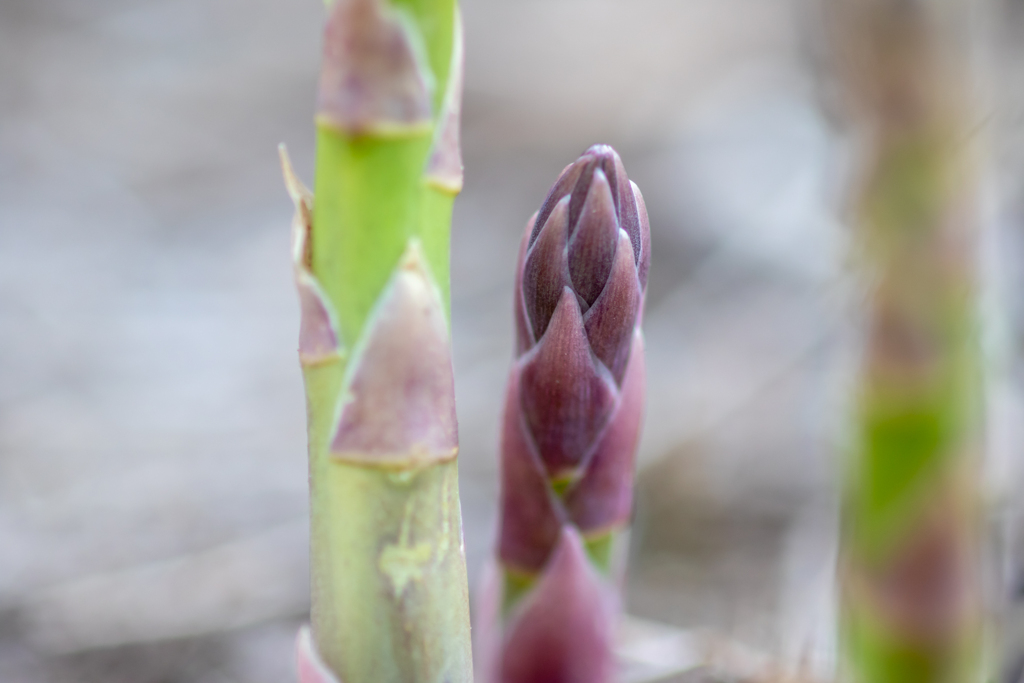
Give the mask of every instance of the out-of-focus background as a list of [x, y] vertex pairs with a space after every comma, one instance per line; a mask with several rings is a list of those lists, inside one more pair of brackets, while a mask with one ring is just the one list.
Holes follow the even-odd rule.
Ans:
[[[293, 680], [291, 642], [308, 609], [307, 510], [304, 403], [296, 354], [297, 308], [289, 264], [290, 203], [281, 182], [275, 145], [286, 141], [300, 174], [312, 181], [314, 94], [324, 10], [319, 0], [0, 0], [0, 682], [9, 683], [275, 683]], [[654, 252], [646, 316], [649, 386], [627, 600], [631, 614], [669, 625], [706, 628], [783, 659], [828, 651], [837, 476], [857, 335], [842, 208], [851, 154], [832, 106], [810, 0], [463, 0], [468, 53], [463, 140], [467, 184], [455, 210], [452, 253], [453, 328], [461, 442], [461, 488], [470, 576], [474, 581], [492, 548], [497, 492], [497, 425], [511, 350], [511, 286], [520, 230], [562, 168], [593, 142], [613, 143], [648, 201]], [[981, 59], [987, 79], [979, 100], [979, 133], [991, 141], [985, 187], [985, 317], [993, 374], [989, 475], [994, 524], [1011, 540], [1024, 418], [1021, 287], [1024, 133], [1024, 4], [1019, 0], [991, 0]]]

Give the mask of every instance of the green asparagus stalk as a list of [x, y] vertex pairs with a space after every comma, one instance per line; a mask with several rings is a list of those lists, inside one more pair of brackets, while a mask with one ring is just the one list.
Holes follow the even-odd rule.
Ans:
[[867, 296], [867, 330], [857, 402], [856, 442], [846, 481], [840, 561], [842, 661], [847, 678], [858, 683], [966, 683], [981, 680], [983, 611], [980, 591], [979, 456], [981, 378], [975, 279], [976, 220], [972, 206], [973, 182], [966, 121], [969, 114], [966, 70], [955, 13], [966, 5], [935, 0], [841, 0], [835, 8], [846, 93], [865, 145], [864, 173], [855, 200], [855, 219]]
[[294, 263], [302, 313], [299, 353], [306, 386], [311, 500], [312, 633], [301, 633], [298, 651], [303, 683], [338, 681], [346, 683], [459, 683], [472, 680], [467, 589], [457, 474], [457, 438], [449, 322], [449, 236], [452, 205], [463, 181], [458, 136], [462, 70], [461, 30], [456, 0], [336, 0], [329, 6], [317, 107], [316, 198], [301, 186], [283, 154], [287, 185], [295, 202]]

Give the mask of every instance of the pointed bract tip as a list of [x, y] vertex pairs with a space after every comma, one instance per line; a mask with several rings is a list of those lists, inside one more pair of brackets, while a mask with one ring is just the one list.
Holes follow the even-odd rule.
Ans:
[[604, 171], [596, 169], [586, 195], [577, 224], [573, 228], [568, 247], [568, 263], [571, 281], [576, 291], [588, 306], [593, 304], [604, 288], [612, 267], [619, 229], [613, 195]]
[[635, 460], [644, 410], [645, 372], [642, 334], [635, 330], [626, 372], [622, 385], [621, 402], [610, 423], [603, 433], [582, 477], [565, 495], [565, 506], [574, 524], [585, 534], [603, 533], [628, 524], [632, 508]]
[[559, 536], [559, 540], [548, 566], [545, 570], [546, 581], [551, 583], [566, 582], [571, 582], [575, 576], [591, 571], [583, 540], [576, 528], [571, 525], [564, 525]]
[[310, 269], [311, 245], [312, 195], [297, 177], [284, 144], [278, 145], [286, 188], [295, 204], [295, 211], [292, 222], [292, 252], [294, 276], [300, 303], [299, 358], [303, 366], [315, 365], [338, 359], [340, 353], [338, 329], [329, 299]]
[[620, 159], [619, 155], [612, 146], [604, 143], [598, 143], [593, 145], [585, 151], [583, 156], [590, 156], [600, 161], [608, 160], [614, 163]]
[[286, 189], [297, 209], [303, 203], [307, 203], [311, 205], [312, 199], [312, 192], [304, 185], [295, 172], [286, 146], [283, 142], [278, 145], [279, 156]]
[[544, 335], [555, 309], [563, 295], [563, 291], [570, 283], [567, 258], [569, 198], [565, 196], [550, 214], [538, 238], [528, 252], [523, 270], [522, 290], [525, 309], [536, 340]]
[[528, 245], [532, 247], [557, 205], [564, 200], [571, 194], [586, 166], [586, 160], [577, 160], [564, 168], [549, 192], [537, 213], [537, 217]]
[[337, 326], [328, 297], [312, 274], [304, 269], [296, 269], [295, 277], [300, 303], [300, 322], [299, 349], [300, 363], [304, 366], [317, 365], [339, 359], [340, 347]]
[[399, 259], [398, 268], [402, 270], [411, 271], [418, 274], [429, 282], [432, 279], [427, 264], [421, 241], [417, 238], [411, 238], [408, 243], [405, 250]]
[[464, 70], [463, 33], [460, 11], [456, 7], [451, 67], [443, 106], [426, 172], [427, 182], [440, 190], [452, 194], [458, 194], [463, 188], [463, 170], [460, 129]]
[[311, 261], [311, 253], [310, 236], [312, 228], [312, 217], [313, 195], [300, 180], [294, 170], [285, 146], [283, 142], [278, 147], [286, 189], [293, 202], [295, 209], [292, 221], [292, 257], [295, 270], [309, 270]]
[[581, 537], [570, 524], [563, 528], [558, 545], [537, 583], [510, 623], [500, 666], [500, 683], [535, 683], [539, 681], [556, 681], [560, 683], [606, 683], [612, 680], [616, 669], [612, 649], [614, 629], [614, 588], [598, 576], [591, 567]]
[[621, 384], [630, 352], [630, 345], [643, 300], [635, 267], [631, 240], [624, 230], [619, 229], [617, 244], [604, 288], [598, 298], [584, 316], [584, 325], [591, 348], [597, 357], [613, 375], [617, 384]]
[[513, 298], [514, 317], [516, 332], [516, 340], [515, 357], [519, 357], [535, 344], [535, 336], [526, 311], [523, 294], [523, 274], [529, 242], [537, 216], [536, 212], [528, 222], [524, 231], [517, 260]]
[[380, 0], [336, 0], [330, 9], [325, 32], [323, 57], [317, 101], [317, 120], [323, 125], [351, 134], [404, 135], [430, 128], [432, 112], [429, 91], [407, 28]]

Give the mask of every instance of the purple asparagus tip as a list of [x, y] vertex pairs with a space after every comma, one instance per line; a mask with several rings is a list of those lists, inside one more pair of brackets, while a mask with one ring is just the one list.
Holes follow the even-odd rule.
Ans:
[[502, 525], [498, 552], [503, 563], [520, 571], [539, 572], [547, 562], [563, 525], [571, 522], [587, 535], [626, 524], [631, 504], [632, 474], [643, 404], [643, 356], [639, 325], [650, 258], [649, 222], [639, 190], [629, 181], [617, 152], [605, 145], [595, 145], [563, 171], [536, 215], [527, 226], [519, 258], [515, 306], [517, 353], [509, 388], [502, 448]]
[[613, 635], [619, 610], [617, 587], [622, 572], [616, 556], [616, 536], [628, 523], [631, 511], [634, 463], [642, 420], [645, 382], [643, 340], [640, 325], [650, 258], [649, 224], [641, 193], [628, 179], [618, 155], [608, 146], [596, 145], [563, 170], [541, 207], [526, 226], [518, 258], [514, 307], [516, 351], [508, 385], [501, 441], [501, 514], [497, 558], [480, 589], [478, 643], [485, 679], [491, 683], [608, 683], [614, 676]]

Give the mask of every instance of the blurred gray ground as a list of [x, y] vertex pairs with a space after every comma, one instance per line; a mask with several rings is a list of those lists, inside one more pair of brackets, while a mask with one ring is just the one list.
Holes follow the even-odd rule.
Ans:
[[[323, 12], [321, 0], [0, 0], [0, 681], [7, 683], [258, 683], [291, 680], [292, 638], [308, 607], [304, 404], [295, 350], [297, 314], [288, 258], [289, 203], [277, 167], [276, 144], [285, 140], [301, 175], [311, 182], [313, 159], [312, 109]], [[461, 486], [471, 581], [491, 550], [496, 510], [497, 424], [511, 349], [510, 299], [515, 254], [523, 225], [563, 166], [594, 141], [613, 143], [648, 201], [655, 250], [646, 317], [649, 389], [628, 600], [632, 613], [682, 626], [705, 626], [787, 657], [827, 645], [836, 444], [841, 444], [844, 385], [852, 360], [844, 232], [836, 217], [845, 152], [819, 109], [796, 4], [785, 0], [464, 0], [468, 63], [464, 129], [466, 188], [456, 205], [452, 257], [453, 324], [461, 442]], [[1024, 424], [1019, 400], [1009, 400], [1007, 424]]]

